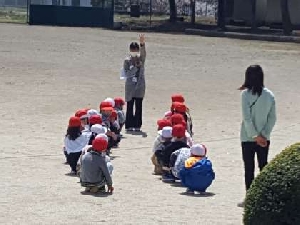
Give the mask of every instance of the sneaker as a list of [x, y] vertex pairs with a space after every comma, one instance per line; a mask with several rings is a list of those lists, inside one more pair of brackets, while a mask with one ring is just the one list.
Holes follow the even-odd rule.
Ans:
[[90, 192], [91, 188], [90, 187], [86, 187], [85, 190], [85, 192]]
[[141, 128], [134, 128], [134, 131], [137, 132], [141, 132]]
[[162, 175], [162, 181], [165, 182], [175, 182], [175, 181], [174, 177], [170, 174], [166, 174]]
[[98, 191], [98, 192], [103, 193], [107, 192], [106, 191], [106, 190], [105, 186], [101, 187], [100, 187]]
[[67, 175], [73, 176], [77, 176], [77, 172], [76, 171], [72, 171]]
[[186, 194], [193, 195], [194, 193], [194, 191], [188, 188], [187, 187]]
[[237, 206], [243, 208], [244, 208], [245, 204], [245, 201], [241, 201], [243, 202], [238, 203]]
[[128, 128], [127, 127], [126, 132], [131, 132], [135, 130], [134, 128]]

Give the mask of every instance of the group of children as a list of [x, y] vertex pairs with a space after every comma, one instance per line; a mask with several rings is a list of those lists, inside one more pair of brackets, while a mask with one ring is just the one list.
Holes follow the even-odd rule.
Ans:
[[[106, 185], [108, 188], [107, 192], [113, 193], [112, 178], [113, 167], [109, 156], [112, 148], [117, 147], [121, 139], [121, 130], [125, 123], [125, 115], [122, 107], [126, 104], [122, 98], [108, 98], [100, 103], [99, 110], [91, 109], [80, 109], [70, 118], [68, 127], [64, 142], [64, 152], [67, 162], [71, 168], [71, 175], [80, 175], [80, 181], [82, 186], [86, 188], [85, 192], [90, 192], [94, 193], [106, 191]], [[170, 111], [166, 112], [163, 118], [157, 121], [158, 129], [158, 135], [154, 141], [152, 161], [154, 165], [154, 175], [161, 175], [164, 182], [174, 182], [181, 179], [182, 184], [187, 187], [187, 193], [204, 192], [210, 186], [215, 177], [211, 162], [207, 158], [207, 150], [205, 146], [201, 144], [195, 144], [193, 140], [193, 125], [189, 110], [182, 95], [173, 95]]]
[[201, 144], [195, 144], [193, 140], [193, 125], [189, 110], [185, 103], [185, 99], [182, 95], [176, 94], [171, 97], [172, 102], [170, 111], [166, 112], [163, 118], [157, 121], [158, 131], [158, 135], [154, 141], [153, 152], [151, 159], [154, 165], [154, 175], [162, 175], [162, 181], [167, 182], [175, 182], [176, 180], [180, 180], [182, 184], [186, 187], [189, 194], [196, 192], [205, 192], [206, 190], [211, 184], [215, 177], [211, 162], [207, 157], [207, 150], [205, 146]]
[[111, 176], [113, 169], [109, 156], [112, 148], [117, 147], [121, 140], [121, 130], [125, 123], [125, 115], [123, 111], [123, 106], [126, 104], [122, 98], [108, 98], [100, 103], [99, 110], [91, 109], [80, 109], [69, 119], [69, 123], [64, 141], [64, 153], [66, 157], [67, 164], [71, 166], [71, 171], [70, 175], [80, 175], [81, 186], [86, 187], [86, 191], [95, 193], [105, 191], [105, 187], [107, 184], [108, 192], [112, 193], [113, 189]]

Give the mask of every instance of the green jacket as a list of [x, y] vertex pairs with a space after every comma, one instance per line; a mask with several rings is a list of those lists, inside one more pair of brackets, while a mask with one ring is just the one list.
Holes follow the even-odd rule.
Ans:
[[240, 136], [242, 142], [254, 142], [254, 137], [261, 135], [265, 137], [268, 140], [270, 140], [270, 136], [273, 128], [276, 122], [276, 117], [275, 98], [272, 92], [266, 88], [264, 88], [260, 96], [251, 94], [253, 93], [247, 89], [242, 91], [241, 95], [242, 109], [242, 119], [243, 117], [241, 128], [241, 132]]

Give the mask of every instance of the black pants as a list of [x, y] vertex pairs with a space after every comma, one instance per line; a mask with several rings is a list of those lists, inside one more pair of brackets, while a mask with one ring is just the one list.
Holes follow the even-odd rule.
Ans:
[[245, 180], [246, 190], [250, 189], [251, 184], [254, 179], [255, 169], [255, 152], [257, 155], [258, 164], [260, 171], [267, 165], [268, 161], [268, 155], [270, 143], [268, 140], [268, 143], [266, 147], [262, 147], [257, 144], [256, 142], [242, 142], [242, 154], [244, 163], [245, 173]]
[[77, 172], [76, 167], [77, 167], [77, 163], [81, 155], [81, 152], [75, 152], [77, 153], [73, 153], [67, 154], [67, 160], [70, 166], [72, 171], [75, 172]]
[[[141, 128], [142, 124], [142, 106], [143, 98], [133, 98], [131, 101], [127, 102], [126, 120], [125, 125], [125, 129], [134, 128]], [[135, 113], [133, 112], [134, 106], [135, 104]]]

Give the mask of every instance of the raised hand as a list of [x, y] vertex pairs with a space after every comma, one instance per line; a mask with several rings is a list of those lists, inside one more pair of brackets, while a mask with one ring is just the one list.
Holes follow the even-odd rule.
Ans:
[[140, 44], [143, 44], [141, 45], [145, 44], [145, 34], [140, 34], [139, 36], [140, 40]]

